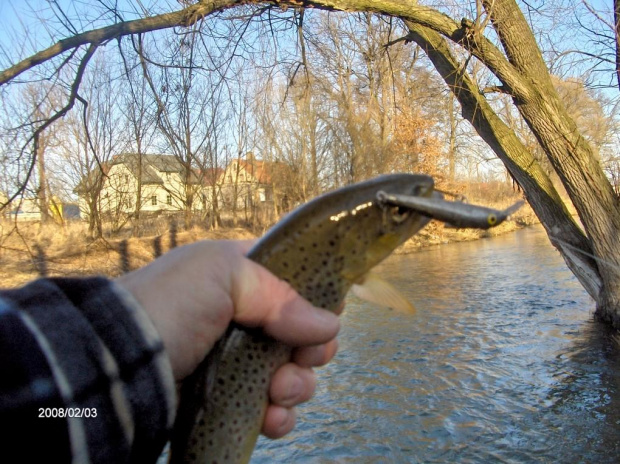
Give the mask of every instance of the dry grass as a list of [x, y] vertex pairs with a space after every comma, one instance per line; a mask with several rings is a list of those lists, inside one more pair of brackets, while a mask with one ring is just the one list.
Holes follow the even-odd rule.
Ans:
[[63, 227], [52, 225], [41, 225], [37, 223], [15, 223], [1, 222], [0, 227], [0, 287], [9, 288], [21, 285], [41, 275], [58, 276], [78, 276], [101, 275], [112, 277], [122, 274], [123, 264], [120, 250], [125, 242], [130, 269], [138, 268], [153, 260], [157, 253], [157, 242], [162, 253], [168, 251], [174, 243], [178, 246], [204, 239], [243, 239], [254, 238], [251, 233], [243, 229], [228, 229], [216, 231], [208, 231], [198, 228], [173, 234], [168, 233], [160, 236], [122, 239], [101, 239], [94, 241], [89, 238], [86, 224], [81, 222], [70, 223]]
[[[13, 223], [0, 221], [0, 287], [9, 288], [21, 285], [41, 275], [58, 276], [78, 276], [101, 275], [113, 277], [123, 273], [122, 246], [126, 244], [129, 269], [135, 269], [145, 265], [156, 257], [158, 244], [162, 254], [174, 247], [204, 239], [218, 240], [223, 239], [245, 239], [254, 238], [254, 234], [245, 229], [231, 228], [214, 231], [206, 231], [200, 228], [174, 233], [167, 231], [157, 236], [90, 240], [85, 222], [71, 222], [62, 227], [55, 225], [41, 225], [37, 223]], [[488, 231], [465, 229], [449, 229], [434, 221], [421, 232], [408, 241], [398, 252], [411, 252], [420, 247], [450, 242], [471, 240], [507, 232], [536, 222], [536, 218], [528, 204], [514, 215], [514, 219]], [[469, 200], [475, 204], [483, 204], [500, 209], [507, 207], [519, 199], [515, 196], [492, 204], [482, 201]]]

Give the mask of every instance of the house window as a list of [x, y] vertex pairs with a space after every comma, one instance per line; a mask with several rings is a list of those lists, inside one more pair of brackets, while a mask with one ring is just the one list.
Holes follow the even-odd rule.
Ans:
[[157, 206], [157, 196], [155, 195], [154, 194], [151, 198], [151, 204], [155, 206], [156, 204]]
[[168, 205], [172, 205], [172, 198], [171, 194], [167, 194], [167, 196], [166, 201]]

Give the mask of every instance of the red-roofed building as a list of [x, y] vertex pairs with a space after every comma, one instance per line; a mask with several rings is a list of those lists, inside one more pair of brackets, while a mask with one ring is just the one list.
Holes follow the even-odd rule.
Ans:
[[247, 211], [260, 206], [273, 205], [274, 196], [273, 192], [274, 178], [284, 174], [286, 170], [284, 163], [257, 160], [250, 151], [244, 158], [233, 159], [228, 165], [222, 174], [219, 182], [222, 187], [222, 197], [226, 209], [239, 211], [243, 210]]

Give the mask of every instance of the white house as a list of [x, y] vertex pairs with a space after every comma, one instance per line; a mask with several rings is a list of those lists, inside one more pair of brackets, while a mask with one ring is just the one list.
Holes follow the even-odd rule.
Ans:
[[[180, 211], [185, 210], [185, 203], [189, 193], [193, 197], [192, 210], [202, 210], [210, 199], [211, 190], [205, 187], [199, 175], [192, 169], [187, 176], [185, 166], [175, 157], [171, 155], [154, 155], [144, 154], [140, 156], [136, 154], [130, 153], [117, 156], [103, 167], [106, 171], [99, 197], [100, 212], [105, 215], [133, 214], [136, 210], [136, 202], [140, 201], [140, 212], [153, 213]], [[87, 215], [88, 209], [84, 191], [78, 187], [76, 190], [80, 196], [80, 209]], [[141, 193], [138, 200], [138, 188]]]

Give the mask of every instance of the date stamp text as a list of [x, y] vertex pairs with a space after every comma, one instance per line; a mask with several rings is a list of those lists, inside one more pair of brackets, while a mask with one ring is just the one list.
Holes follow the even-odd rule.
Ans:
[[38, 408], [38, 417], [41, 418], [93, 418], [97, 417], [97, 408]]

